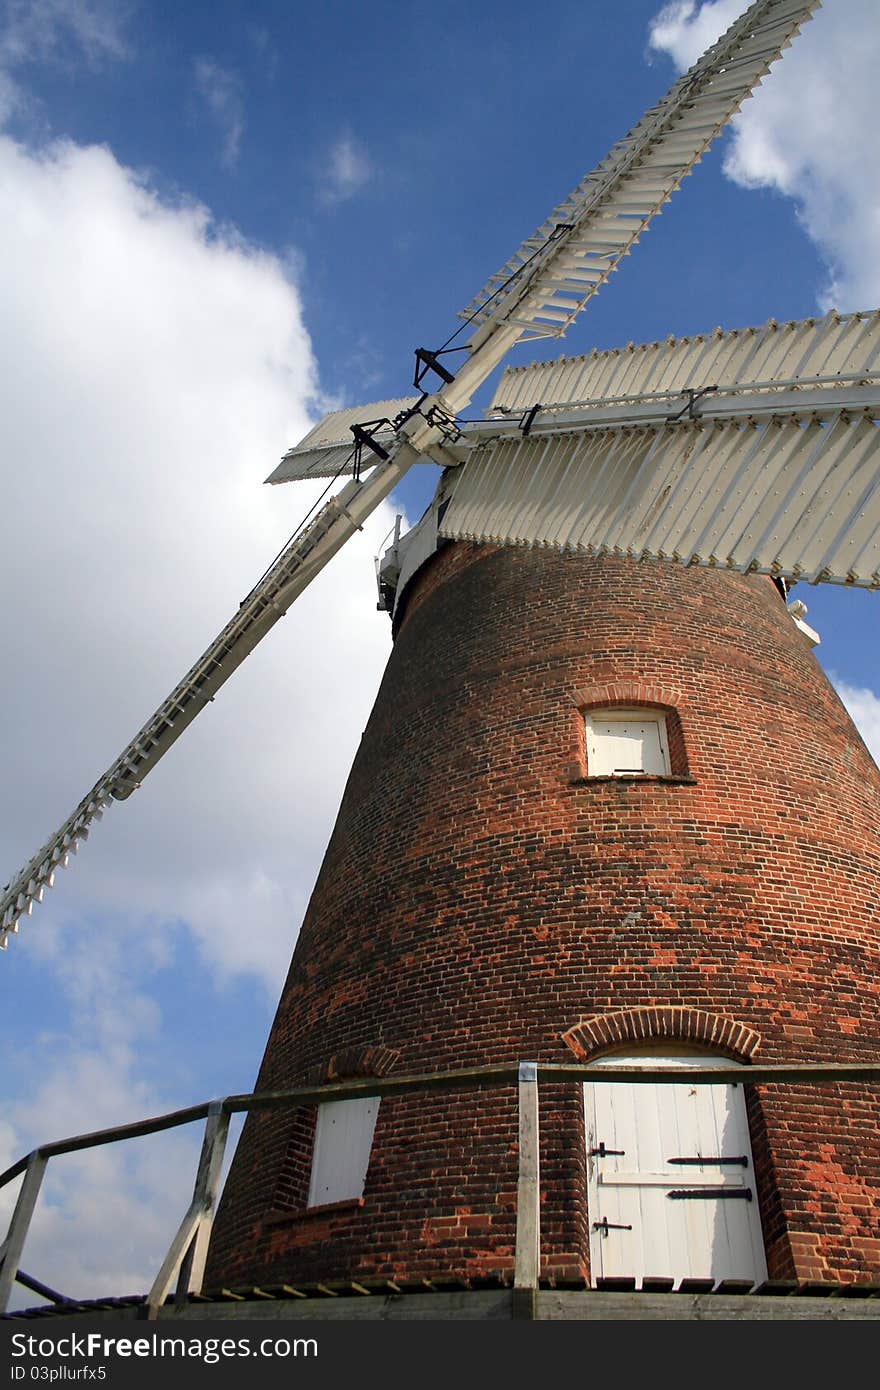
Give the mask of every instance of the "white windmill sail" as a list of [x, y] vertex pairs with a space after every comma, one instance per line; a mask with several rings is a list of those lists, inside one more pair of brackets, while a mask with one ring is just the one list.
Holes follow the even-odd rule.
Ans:
[[265, 481], [270, 484], [310, 478], [333, 478], [356, 471], [354, 462], [355, 442], [351, 427], [381, 421], [386, 422], [372, 437], [385, 449], [395, 440], [395, 433], [390, 422], [416, 405], [417, 396], [376, 402], [353, 408], [341, 409], [330, 413], [306, 435], [298, 445], [287, 451], [278, 465]]
[[[613, 149], [490, 280], [460, 315], [482, 327], [472, 342], [477, 345], [488, 327], [502, 319], [518, 325], [527, 337], [561, 336], [584, 305], [610, 275], [715, 138], [819, 4], [819, 0], [770, 0], [752, 5]], [[529, 278], [522, 275], [525, 266], [533, 267]]]
[[440, 528], [442, 537], [508, 544], [542, 544], [599, 554], [608, 552], [658, 558], [872, 588], [880, 587], [880, 430], [870, 413], [832, 412], [764, 421], [697, 421], [655, 428], [571, 432], [500, 441], [471, 459], [461, 473]]
[[[674, 191], [705, 149], [816, 8], [820, 0], [758, 0], [641, 121], [489, 283], [465, 317], [477, 325], [463, 365], [437, 395], [420, 397], [413, 408], [403, 401], [402, 417], [365, 480], [356, 474], [276, 560], [224, 630], [59, 829], [0, 894], [0, 946], [51, 884], [55, 867], [88, 833], [89, 825], [110, 800], [124, 798], [134, 789], [291, 603], [415, 462], [428, 458], [444, 466], [455, 462], [456, 416], [519, 339], [562, 334]], [[340, 424], [324, 422], [289, 456], [288, 477], [334, 476], [346, 466]], [[354, 424], [376, 407], [360, 407]]]
[[877, 311], [644, 345], [505, 373], [491, 408], [504, 423], [476, 426], [467, 433], [471, 454], [452, 479], [440, 533], [446, 538], [573, 548], [596, 554], [612, 552], [874, 588], [880, 584], [880, 315]]
[[779, 323], [771, 319], [764, 325], [666, 340], [504, 369], [489, 411], [498, 415], [522, 413], [539, 403], [542, 408], [643, 400], [651, 394], [672, 396], [688, 389], [700, 390], [711, 384], [722, 391], [746, 384], [750, 391], [760, 390], [764, 382], [774, 391], [823, 384], [842, 385], [861, 381], [880, 370], [880, 310], [842, 315], [833, 310], [823, 318]]

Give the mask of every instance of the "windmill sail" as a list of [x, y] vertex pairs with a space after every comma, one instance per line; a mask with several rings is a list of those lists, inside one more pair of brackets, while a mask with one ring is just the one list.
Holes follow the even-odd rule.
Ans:
[[460, 315], [482, 327], [473, 340], [478, 345], [487, 327], [503, 320], [518, 325], [524, 337], [562, 336], [576, 315], [618, 265], [722, 129], [819, 4], [819, 0], [760, 0], [751, 6], [583, 180], [490, 280]]
[[771, 319], [766, 325], [722, 332], [719, 327], [711, 333], [661, 341], [505, 369], [489, 410], [498, 415], [522, 413], [540, 402], [543, 411], [553, 406], [584, 405], [667, 396], [712, 385], [721, 392], [745, 385], [751, 391], [762, 389], [762, 383], [774, 391], [824, 384], [844, 385], [864, 381], [880, 373], [880, 311], [841, 315], [832, 310], [825, 318], [779, 323]]
[[396, 437], [390, 423], [395, 417], [411, 409], [417, 402], [417, 396], [383, 401], [330, 413], [304, 437], [297, 446], [289, 450], [265, 481], [270, 484], [312, 478], [332, 478], [354, 472], [354, 439], [351, 426], [382, 420], [386, 422], [385, 427], [377, 431], [373, 438], [386, 449]]
[[[461, 461], [454, 451], [455, 417], [519, 339], [561, 335], [645, 229], [727, 121], [818, 6], [820, 0], [755, 0], [754, 4], [614, 149], [487, 285], [465, 316], [477, 326], [464, 364], [440, 393], [417, 401], [382, 402], [381, 407], [400, 405], [405, 416], [382, 447], [389, 456], [362, 481], [355, 476], [286, 550], [243, 603], [234, 618], [61, 827], [0, 894], [0, 945], [51, 885], [55, 869], [88, 833], [89, 826], [111, 800], [129, 795], [300, 592], [415, 462], [427, 458], [444, 466]], [[335, 476], [347, 468], [349, 424], [361, 423], [365, 409], [393, 418], [396, 413], [376, 406], [350, 412], [356, 420], [325, 420], [270, 476], [273, 483], [299, 477]], [[480, 469], [468, 463], [474, 484]]]
[[509, 544], [543, 544], [595, 553], [623, 553], [639, 558], [659, 558], [873, 588], [880, 587], [880, 433], [872, 413], [835, 410], [774, 416], [764, 423], [747, 420], [699, 420], [665, 426], [533, 435], [519, 441], [503, 440], [475, 455], [460, 473], [440, 529], [443, 537]]
[[479, 385], [517, 342], [562, 335], [640, 237], [728, 121], [761, 82], [771, 66], [818, 7], [820, 0], [757, 0], [612, 150], [490, 280], [460, 316], [477, 327], [469, 343], [470, 355], [441, 399], [456, 413], [466, 405]]
[[511, 544], [535, 544], [676, 560], [871, 588], [880, 585], [880, 315], [877, 311], [651, 344], [505, 373], [491, 408], [504, 421], [504, 434], [490, 423], [468, 432], [473, 452], [452, 481], [450, 501], [439, 529], [443, 537]]

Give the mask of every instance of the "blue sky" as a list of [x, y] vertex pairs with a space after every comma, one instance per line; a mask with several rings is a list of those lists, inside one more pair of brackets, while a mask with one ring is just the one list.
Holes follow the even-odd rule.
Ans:
[[[0, 404], [8, 511], [2, 643], [11, 677], [3, 686], [0, 878], [12, 873], [66, 814], [219, 629], [312, 501], [305, 484], [265, 490], [260, 482], [327, 406], [408, 393], [413, 347], [439, 345], [482, 283], [664, 90], [738, 4], [674, 4], [658, 26], [659, 2], [558, 3], [544, 16], [519, 0], [429, 8], [400, 3], [103, 3], [99, 0], [15, 0], [0, 9], [0, 303], [6, 328]], [[415, 519], [433, 487], [427, 470], [416, 472], [277, 629], [132, 800], [112, 811], [1, 960], [6, 1031], [18, 1045], [4, 1076], [0, 1166], [42, 1140], [251, 1087], [287, 961], [390, 643], [387, 616], [376, 613], [371, 562], [398, 509]], [[880, 176], [871, 137], [878, 36], [872, 0], [828, 0], [731, 134], [721, 139], [563, 344], [567, 353], [713, 329], [880, 304]], [[81, 1296], [144, 1286], [187, 1196], [195, 1137], [181, 1134], [128, 1154], [67, 1159], [47, 1188], [24, 1267]], [[878, 595], [801, 587], [820, 650], [876, 755], [880, 740]]]

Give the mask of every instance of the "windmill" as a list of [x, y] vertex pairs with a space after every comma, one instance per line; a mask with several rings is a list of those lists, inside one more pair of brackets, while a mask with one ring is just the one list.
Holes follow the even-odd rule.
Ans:
[[[461, 417], [477, 391], [517, 343], [562, 336], [815, 7], [814, 0], [758, 0], [549, 216], [462, 313], [470, 334], [461, 364], [450, 345], [416, 351], [415, 395], [332, 415], [287, 455], [270, 480], [352, 476], [291, 542], [217, 638], [54, 835], [10, 883], [0, 905], [4, 943], [108, 805], [131, 794], [246, 656], [363, 521], [418, 461], [431, 461], [445, 469], [435, 500], [418, 527], [393, 545], [380, 568], [380, 600], [404, 632], [430, 597], [430, 584], [449, 578], [468, 586], [467, 542], [493, 546], [533, 586], [539, 611], [553, 606], [535, 557], [584, 557], [576, 573], [635, 600], [634, 565], [643, 561], [646, 605], [651, 574], [655, 601], [691, 602], [663, 587], [684, 582], [669, 560], [714, 588], [690, 591], [698, 608], [729, 593], [746, 608], [753, 590], [737, 574], [879, 586], [880, 518], [876, 486], [878, 317], [869, 314], [717, 335], [506, 372], [486, 420], [468, 423]], [[572, 750], [570, 785], [608, 776], [609, 795], [639, 794], [651, 784], [690, 786], [689, 731], [677, 682], [618, 680], [607, 660], [605, 674], [576, 705], [584, 728], [583, 768]], [[721, 1039], [723, 1013], [700, 1007], [681, 1040], [718, 1042], [747, 1056], [742, 1023]], [[389, 1023], [378, 1037], [331, 1048], [394, 1065]], [[576, 1051], [602, 1032], [591, 1017], [569, 1019], [567, 1045]], [[376, 1113], [351, 1115], [359, 1144], [372, 1139]], [[625, 1032], [601, 1035], [605, 1046], [635, 1037]], [[783, 620], [790, 635], [803, 617], [795, 610]], [[221, 1223], [217, 1260], [222, 1262], [225, 1237]]]
[[[488, 423], [471, 430], [457, 421], [475, 393], [516, 343], [561, 337], [643, 233], [816, 4], [775, 7], [762, 23], [750, 8], [525, 242], [460, 315], [472, 330], [467, 349], [417, 350], [415, 384], [439, 379], [440, 390], [333, 413], [287, 454], [268, 482], [352, 474], [352, 479], [290, 542], [215, 640], [54, 834], [6, 885], [0, 903], [0, 946], [34, 908], [107, 807], [131, 794], [276, 621], [416, 462], [431, 462], [458, 470], [467, 456], [480, 460], [466, 475], [475, 484], [489, 457], [505, 458], [502, 440], [517, 435], [518, 426]], [[784, 397], [772, 351], [764, 354], [766, 384], [753, 377], [762, 355], [740, 352], [728, 382], [708, 383], [704, 376], [707, 355], [681, 353], [651, 378], [651, 360], [664, 356], [660, 345], [634, 356], [628, 391], [614, 395], [614, 380], [581, 385], [597, 398], [530, 400], [523, 410], [522, 436], [642, 424], [649, 429], [670, 419], [669, 399], [683, 393], [687, 419], [746, 420], [757, 410], [795, 425], [818, 408], [869, 410], [875, 398], [864, 381], [875, 361], [870, 319], [856, 318], [832, 346], [817, 329], [813, 379], [801, 371], [810, 354], [786, 360], [794, 393]], [[783, 522], [794, 534], [776, 553], [747, 553], [752, 536], [737, 537], [738, 548], [720, 560], [712, 548], [724, 535], [701, 534], [702, 548], [682, 556], [670, 539], [668, 552], [608, 528], [605, 537], [503, 533], [491, 525], [483, 538], [622, 549], [637, 554], [669, 553], [690, 563], [730, 564], [733, 568], [874, 587], [878, 584], [873, 517], [856, 494], [852, 512], [828, 539], [828, 563], [804, 564], [798, 546], [805, 527], [815, 526], [817, 506], [786, 509]], [[466, 362], [453, 373], [448, 353], [467, 351]], [[857, 342], [854, 356], [842, 373], [839, 359]], [[454, 530], [450, 521], [443, 534], [483, 536], [483, 532]], [[496, 401], [499, 416], [513, 408], [505, 395]], [[821, 394], [823, 388], [846, 385], [850, 393]], [[656, 498], [647, 487], [642, 498], [648, 508]], [[825, 494], [807, 500], [823, 505]]]

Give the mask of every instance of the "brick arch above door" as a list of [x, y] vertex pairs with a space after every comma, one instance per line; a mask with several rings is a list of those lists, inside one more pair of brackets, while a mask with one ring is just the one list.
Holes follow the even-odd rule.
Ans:
[[737, 1020], [704, 1010], [675, 1006], [658, 1006], [617, 1011], [584, 1018], [561, 1035], [563, 1041], [580, 1061], [626, 1044], [692, 1043], [711, 1048], [740, 1061], [750, 1061], [760, 1045], [760, 1035], [756, 1030]]

